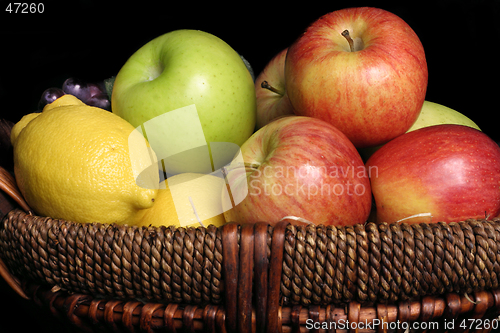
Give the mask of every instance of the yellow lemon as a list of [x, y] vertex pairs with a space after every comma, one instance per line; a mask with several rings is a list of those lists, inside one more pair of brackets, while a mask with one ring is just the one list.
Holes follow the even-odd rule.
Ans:
[[32, 120], [42, 114], [40, 113], [33, 113], [25, 115], [19, 122], [18, 122], [12, 127], [11, 132], [11, 142], [13, 146], [19, 134], [24, 127]]
[[[40, 114], [26, 116], [13, 127], [11, 138], [14, 148], [14, 169], [18, 185], [26, 201], [37, 214], [84, 223], [91, 222], [132, 224], [136, 223], [136, 214], [141, 210], [152, 207], [158, 191], [159, 179], [156, 157], [143, 138], [127, 121], [108, 111], [86, 105], [72, 95], [64, 95], [44, 108]], [[129, 148], [134, 147], [133, 159]]]
[[160, 188], [158, 195], [152, 208], [146, 209], [139, 213], [140, 219], [139, 225], [147, 227], [152, 226], [157, 227], [162, 226], [190, 227], [207, 226], [211, 224], [217, 226], [223, 225], [225, 221], [222, 211], [221, 195], [223, 187], [225, 183], [223, 179], [212, 175], [199, 174], [195, 173], [183, 173], [168, 178], [168, 179], [160, 184]]

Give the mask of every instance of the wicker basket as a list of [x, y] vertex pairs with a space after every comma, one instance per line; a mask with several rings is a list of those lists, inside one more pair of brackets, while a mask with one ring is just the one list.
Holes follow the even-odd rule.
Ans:
[[0, 212], [8, 210], [0, 225], [0, 273], [13, 289], [23, 296], [32, 298], [58, 316], [66, 318], [85, 331], [139, 332], [364, 332], [403, 331], [417, 327], [444, 331], [452, 325], [461, 332], [465, 328], [480, 328], [485, 332], [497, 327], [497, 318], [500, 312], [500, 219], [414, 225], [404, 224], [369, 223], [345, 227], [316, 225], [298, 226], [284, 220], [273, 226], [263, 222], [253, 225], [230, 223], [218, 228], [211, 226], [204, 228], [144, 228], [97, 224], [82, 224], [36, 216], [31, 212], [20, 195], [11, 174], [0, 168], [0, 188], [20, 205], [10, 211], [9, 204], [4, 197]]

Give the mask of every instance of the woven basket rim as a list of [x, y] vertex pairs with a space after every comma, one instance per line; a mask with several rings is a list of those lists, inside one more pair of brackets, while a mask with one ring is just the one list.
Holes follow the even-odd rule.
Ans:
[[[234, 282], [234, 291], [236, 295], [232, 302], [225, 302], [218, 304], [196, 304], [159, 302], [154, 300], [133, 300], [97, 297], [93, 295], [64, 291], [45, 284], [34, 284], [23, 278], [22, 289], [30, 297], [49, 307], [52, 312], [60, 314], [79, 327], [88, 327], [89, 318], [94, 324], [103, 324], [114, 327], [118, 324], [125, 325], [131, 329], [138, 327], [145, 329], [149, 327], [157, 327], [193, 329], [197, 326], [200, 330], [214, 332], [224, 332], [232, 330], [240, 332], [278, 331], [284, 328], [297, 330], [304, 327], [307, 320], [316, 322], [323, 318], [328, 322], [335, 319], [344, 318], [353, 322], [378, 320], [389, 322], [432, 321], [444, 316], [451, 321], [465, 315], [475, 318], [496, 318], [500, 312], [500, 289], [487, 291], [477, 290], [464, 294], [450, 293], [424, 296], [417, 300], [363, 304], [354, 300], [346, 303], [317, 305], [313, 304], [293, 304], [283, 305], [280, 299], [272, 296], [273, 290], [279, 294], [279, 284], [268, 285], [268, 298], [265, 306], [249, 303], [245, 314], [245, 300], [252, 296], [252, 292], [259, 293], [254, 285], [250, 293], [241, 292], [238, 288], [242, 287], [241, 279]], [[248, 225], [229, 224], [228, 234], [234, 233], [233, 238], [229, 237], [226, 245], [228, 250], [236, 246], [243, 247], [241, 241], [244, 230], [250, 230]], [[283, 262], [284, 258], [277, 255], [270, 258], [269, 266], [273, 266], [273, 262]], [[17, 214], [24, 217], [32, 216], [20, 210], [14, 210], [9, 216]], [[284, 231], [295, 227], [283, 222], [278, 228]], [[270, 270], [268, 275], [276, 274], [274, 278], [270, 276], [266, 281], [273, 281], [279, 273], [275, 270]], [[35, 217], [42, 222], [48, 218]], [[69, 226], [73, 223], [59, 221]], [[268, 225], [258, 224], [260, 228]], [[259, 329], [248, 328], [253, 325]], [[280, 233], [286, 239], [285, 232]], [[240, 271], [249, 268], [241, 267]], [[144, 228], [132, 227], [136, 230]]]
[[[100, 228], [104, 226], [115, 228], [121, 236], [127, 235], [133, 233], [139, 229], [143, 230], [147, 230], [154, 235], [161, 230], [176, 228], [171, 226], [153, 227], [145, 227], [131, 226], [115, 224], [109, 225], [96, 222], [92, 223], [82, 224], [77, 222], [58, 219], [54, 219], [47, 217], [37, 216], [31, 209], [24, 199], [18, 188], [13, 175], [2, 167], [0, 165], [0, 189], [10, 196], [20, 207], [11, 211], [4, 219], [5, 220], [14, 212], [20, 215], [22, 221], [33, 218], [41, 219], [45, 223], [49, 220], [58, 221], [56, 222], [65, 224], [65, 228], [70, 228], [74, 229], [84, 226], [90, 226], [93, 228]], [[6, 264], [2, 261], [0, 255], [0, 273], [4, 278], [21, 296], [26, 297], [21, 291], [20, 284], [16, 277], [12, 274], [10, 274]], [[500, 218], [496, 218], [489, 220], [478, 220], [470, 219], [466, 221], [458, 222], [444, 223], [440, 222], [436, 223], [420, 223], [419, 226], [424, 226], [424, 230], [430, 230], [437, 225], [442, 226], [452, 226], [458, 223], [464, 223], [477, 221], [484, 222], [500, 222]], [[271, 229], [277, 225], [281, 225], [283, 230], [284, 235], [288, 225], [295, 225], [299, 228], [305, 228], [313, 226], [318, 227], [325, 227], [321, 225], [305, 225], [290, 219], [285, 219], [277, 223], [266, 223]], [[404, 223], [377, 223], [376, 226], [382, 226], [382, 230], [387, 230], [385, 237], [392, 238], [391, 228], [396, 225], [404, 228], [407, 232], [412, 225]], [[486, 235], [484, 230], [480, 231], [482, 238], [492, 244], [496, 243], [500, 238], [500, 232], [498, 236], [491, 231], [495, 229], [491, 227], [488, 231], [491, 235]], [[238, 252], [240, 245], [240, 231], [246, 229], [251, 230], [244, 225], [237, 224], [237, 229], [231, 229], [238, 239], [233, 250]], [[500, 255], [497, 264], [497, 259], [494, 254], [490, 254], [490, 259], [494, 262], [495, 266], [498, 270], [498, 274], [500, 277]], [[342, 232], [344, 237], [349, 234], [349, 230], [346, 234], [345, 227], [326, 226], [326, 228], [331, 227], [336, 228]], [[374, 222], [366, 222], [362, 228], [370, 227], [373, 229]], [[205, 230], [208, 228], [200, 226], [195, 229]], [[371, 235], [371, 237], [379, 237], [380, 230], [378, 230], [376, 236]], [[347, 226], [353, 229], [361, 225]], [[485, 287], [481, 286], [478, 290], [475, 285], [474, 292]], [[400, 243], [399, 250], [404, 250]], [[494, 289], [499, 284], [493, 283]], [[403, 240], [399, 239], [393, 241], [400, 242]], [[351, 236], [358, 237], [361, 236], [352, 234]], [[482, 244], [487, 248], [489, 244]], [[252, 223], [251, 234], [254, 228]], [[447, 229], [449, 239], [450, 231]], [[270, 240], [268, 240], [268, 246], [270, 247]], [[192, 228], [181, 228], [180, 229], [194, 229]], [[224, 230], [224, 227], [219, 227], [219, 229]], [[227, 224], [235, 224], [233, 221]], [[489, 268], [493, 267], [491, 262]], [[480, 259], [485, 259], [485, 255]], [[474, 290], [469, 288], [469, 292]], [[366, 239], [361, 241], [366, 242]], [[470, 247], [471, 244], [466, 244]], [[355, 267], [350, 268], [355, 270]], [[38, 229], [36, 232], [40, 232]], [[443, 253], [437, 253], [440, 255]]]
[[[370, 222], [353, 226], [295, 225], [288, 219], [272, 225], [268, 223], [246, 224], [230, 223], [218, 228], [213, 226], [193, 228], [123, 226], [97, 223], [83, 224], [35, 215], [25, 203], [12, 177], [0, 172], [0, 188], [12, 197], [22, 208], [15, 208], [3, 218], [0, 227], [0, 273], [19, 294], [27, 299], [25, 281], [53, 288], [51, 297], [67, 289], [67, 301], [75, 294], [96, 300], [103, 296], [123, 302], [135, 295], [142, 304], [166, 304], [149, 294], [152, 283], [150, 276], [137, 283], [138, 275], [145, 276], [144, 269], [152, 273], [178, 271], [172, 276], [195, 280], [200, 271], [192, 267], [203, 260], [210, 268], [212, 299], [199, 302], [201, 297], [189, 294], [186, 290], [194, 291], [196, 283], [186, 286], [180, 282], [166, 287], [178, 286], [179, 294], [167, 300], [167, 304], [182, 304], [189, 306], [221, 305], [224, 310], [224, 322], [228, 329], [244, 331], [255, 320], [269, 330], [282, 325], [282, 310], [293, 317], [298, 315], [292, 309], [309, 308], [309, 314], [329, 304], [342, 304], [349, 307], [371, 306], [376, 309], [382, 305], [416, 302], [422, 307], [430, 298], [442, 296], [447, 300], [452, 295], [488, 297], [488, 308], [500, 309], [500, 246], [500, 219], [410, 225], [405, 223], [377, 224]], [[159, 269], [143, 264], [153, 252], [152, 241], [156, 237], [170, 240], [158, 244], [171, 260]], [[103, 280], [115, 279], [112, 261], [123, 276], [134, 275], [134, 269], [141, 272], [122, 284], [116, 283], [118, 292], [108, 285], [94, 288], [99, 281], [93, 274], [98, 271]], [[114, 249], [110, 257], [100, 257], [104, 249]], [[182, 262], [188, 257], [195, 265], [189, 268]], [[209, 251], [196, 253], [196, 243]], [[132, 288], [129, 294], [120, 294], [121, 289]], [[462, 312], [471, 310], [463, 301]], [[94, 266], [93, 260], [101, 261], [102, 266]], [[130, 259], [123, 259], [118, 254], [128, 254]], [[58, 246], [68, 252], [56, 252]], [[417, 271], [418, 266], [424, 268], [423, 273]], [[208, 237], [209, 243], [198, 237]], [[95, 290], [110, 292], [103, 295]], [[170, 245], [172, 250], [169, 255], [167, 249]], [[143, 244], [148, 250], [144, 255]]]

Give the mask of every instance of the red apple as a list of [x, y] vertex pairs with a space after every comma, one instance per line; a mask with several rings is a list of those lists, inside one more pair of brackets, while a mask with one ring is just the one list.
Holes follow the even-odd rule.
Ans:
[[406, 132], [417, 118], [424, 102], [428, 79], [427, 64], [423, 47], [418, 37], [408, 24], [396, 15], [382, 9], [362, 7], [339, 10], [325, 15], [312, 24], [290, 47], [287, 54], [285, 69], [286, 89], [292, 105], [297, 115], [316, 117], [330, 123], [342, 131], [352, 142], [358, 148], [382, 144]]
[[[409, 223], [462, 221], [469, 218], [497, 217], [500, 212], [500, 148], [496, 143], [481, 131], [467, 126], [446, 124], [422, 128], [405, 134], [389, 142], [372, 155], [365, 165], [370, 174], [372, 190], [376, 204], [377, 221], [393, 222], [403, 220]], [[419, 216], [408, 218], [415, 215]]]
[[288, 216], [306, 220], [316, 224], [335, 225], [350, 225], [366, 222], [371, 208], [371, 192], [369, 178], [362, 160], [355, 148], [345, 135], [331, 125], [321, 120], [309, 117], [287, 116], [273, 121], [256, 132], [241, 147], [241, 155], [244, 165], [230, 165], [226, 171], [226, 179], [229, 186], [232, 198], [224, 198], [223, 205], [226, 221], [235, 221], [243, 223], [254, 223], [260, 221], [275, 223]]
[[291, 105], [285, 89], [285, 77], [284, 73], [287, 48], [286, 48], [273, 57], [255, 80], [255, 85], [257, 105], [257, 119], [256, 124], [258, 129], [264, 126], [273, 120], [281, 116], [293, 114], [293, 109]]

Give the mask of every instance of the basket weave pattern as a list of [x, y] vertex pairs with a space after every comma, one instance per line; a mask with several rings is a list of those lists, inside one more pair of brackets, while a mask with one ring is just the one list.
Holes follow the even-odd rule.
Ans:
[[[265, 267], [270, 266], [269, 275], [279, 274], [280, 305], [336, 304], [354, 301], [367, 304], [414, 300], [424, 296], [448, 293], [467, 293], [498, 288], [500, 269], [500, 218], [489, 221], [468, 220], [464, 222], [411, 225], [407, 224], [373, 224], [339, 227], [318, 225], [302, 226], [286, 225], [282, 250], [282, 267], [272, 266], [274, 228], [266, 224], [260, 236], [265, 247], [260, 258], [256, 256], [243, 254], [243, 231], [248, 229], [253, 242], [256, 238], [255, 228], [234, 227], [236, 243], [228, 254], [236, 257], [232, 267], [238, 274], [239, 266], [244, 267], [250, 282], [255, 278], [254, 288], [266, 288], [258, 285], [262, 275], [256, 260], [265, 261]], [[191, 304], [220, 304], [223, 300], [228, 283], [225, 279], [225, 261], [229, 262], [230, 258], [224, 258], [224, 227], [190, 228], [143, 228], [96, 224], [81, 224], [30, 215], [15, 209], [5, 217], [0, 233], [0, 253], [14, 275], [26, 277], [71, 292], [122, 299], [132, 299]], [[270, 277], [259, 283], [268, 284]]]
[[221, 254], [220, 231], [213, 227], [205, 229], [162, 228], [158, 230], [136, 228], [116, 227], [100, 224], [81, 224], [28, 215], [17, 209], [7, 216], [2, 234], [1, 248], [7, 264], [15, 275], [26, 276], [49, 285], [73, 292], [108, 296], [121, 299], [138, 298], [171, 302], [198, 303], [205, 302], [219, 304], [222, 297], [220, 288], [221, 272]]

